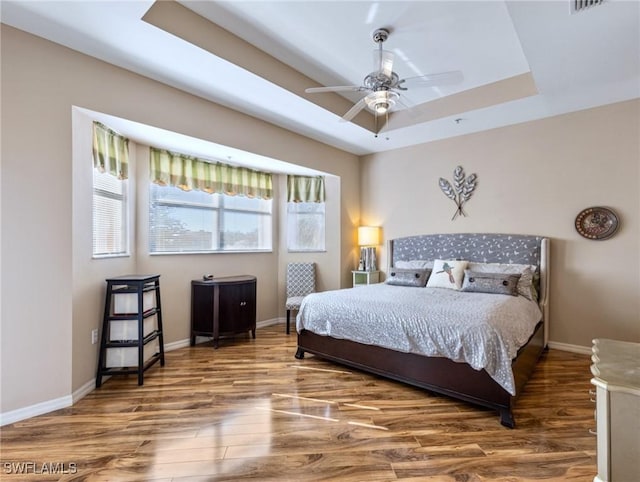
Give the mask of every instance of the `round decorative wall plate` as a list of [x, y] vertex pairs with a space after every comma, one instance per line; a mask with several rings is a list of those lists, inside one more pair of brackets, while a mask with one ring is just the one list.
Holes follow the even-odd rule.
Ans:
[[587, 239], [598, 240], [602, 240], [610, 238], [617, 230], [619, 221], [617, 215], [610, 209], [603, 207], [590, 207], [580, 212], [577, 216], [575, 222], [575, 227], [578, 233]]

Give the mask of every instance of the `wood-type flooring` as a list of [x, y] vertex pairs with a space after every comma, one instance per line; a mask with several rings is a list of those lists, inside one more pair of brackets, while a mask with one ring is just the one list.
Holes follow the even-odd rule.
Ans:
[[515, 407], [516, 430], [502, 427], [495, 412], [327, 362], [306, 354], [305, 360], [295, 360], [296, 335], [285, 336], [283, 324], [258, 329], [256, 340], [242, 335], [221, 341], [217, 351], [208, 342], [166, 353], [166, 367], [155, 366], [146, 372], [144, 386], [138, 387], [136, 376], [113, 377], [72, 407], [1, 427], [0, 480], [165, 481], [405, 481], [510, 481], [592, 481], [596, 473], [595, 438], [588, 430], [595, 428], [594, 406], [590, 399], [590, 357], [551, 349], [545, 353]]

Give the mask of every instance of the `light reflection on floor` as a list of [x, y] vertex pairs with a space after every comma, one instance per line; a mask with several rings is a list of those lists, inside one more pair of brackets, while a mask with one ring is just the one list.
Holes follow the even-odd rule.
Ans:
[[226, 420], [201, 428], [194, 439], [175, 440], [154, 451], [154, 460], [151, 473], [145, 475], [150, 478], [185, 476], [185, 466], [194, 471], [193, 475], [222, 475], [236, 472], [247, 462], [243, 458], [268, 456], [271, 451], [272, 435], [274, 431], [271, 410], [271, 398], [249, 400], [231, 412]]
[[[247, 399], [231, 411], [226, 419], [201, 428], [194, 438], [174, 439], [154, 447], [154, 460], [151, 472], [145, 475], [151, 478], [185, 476], [185, 470], [194, 471], [194, 475], [222, 476], [241, 472], [248, 459], [255, 459], [271, 455], [273, 451], [272, 442], [273, 435], [278, 433], [278, 423], [294, 418], [298, 421], [304, 419], [323, 421], [333, 424], [387, 431], [388, 428], [376, 425], [359, 411], [380, 411], [379, 408], [366, 405], [316, 398], [295, 393], [273, 393], [268, 397]], [[293, 365], [290, 368], [344, 374], [352, 374], [348, 371], [312, 368]]]

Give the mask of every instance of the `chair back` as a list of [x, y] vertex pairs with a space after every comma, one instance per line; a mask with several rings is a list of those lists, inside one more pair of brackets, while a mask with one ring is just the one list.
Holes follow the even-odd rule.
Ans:
[[305, 296], [311, 293], [315, 292], [315, 263], [289, 263], [287, 266], [287, 281], [286, 283], [287, 297], [301, 296]]

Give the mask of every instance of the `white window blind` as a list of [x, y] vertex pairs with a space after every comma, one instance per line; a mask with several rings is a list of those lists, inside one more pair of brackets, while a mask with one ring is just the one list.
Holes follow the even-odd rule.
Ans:
[[101, 172], [97, 169], [93, 169], [93, 256], [125, 255], [129, 253], [128, 244], [127, 190], [129, 182], [125, 179], [121, 180], [107, 172]]
[[293, 251], [325, 251], [325, 202], [289, 202], [287, 205], [287, 230], [288, 250]]
[[237, 251], [270, 251], [272, 247], [272, 201], [242, 196], [231, 196], [223, 194], [211, 194], [197, 190], [185, 191], [173, 186], [162, 186], [151, 182], [150, 187], [149, 238], [150, 253], [179, 253]]

